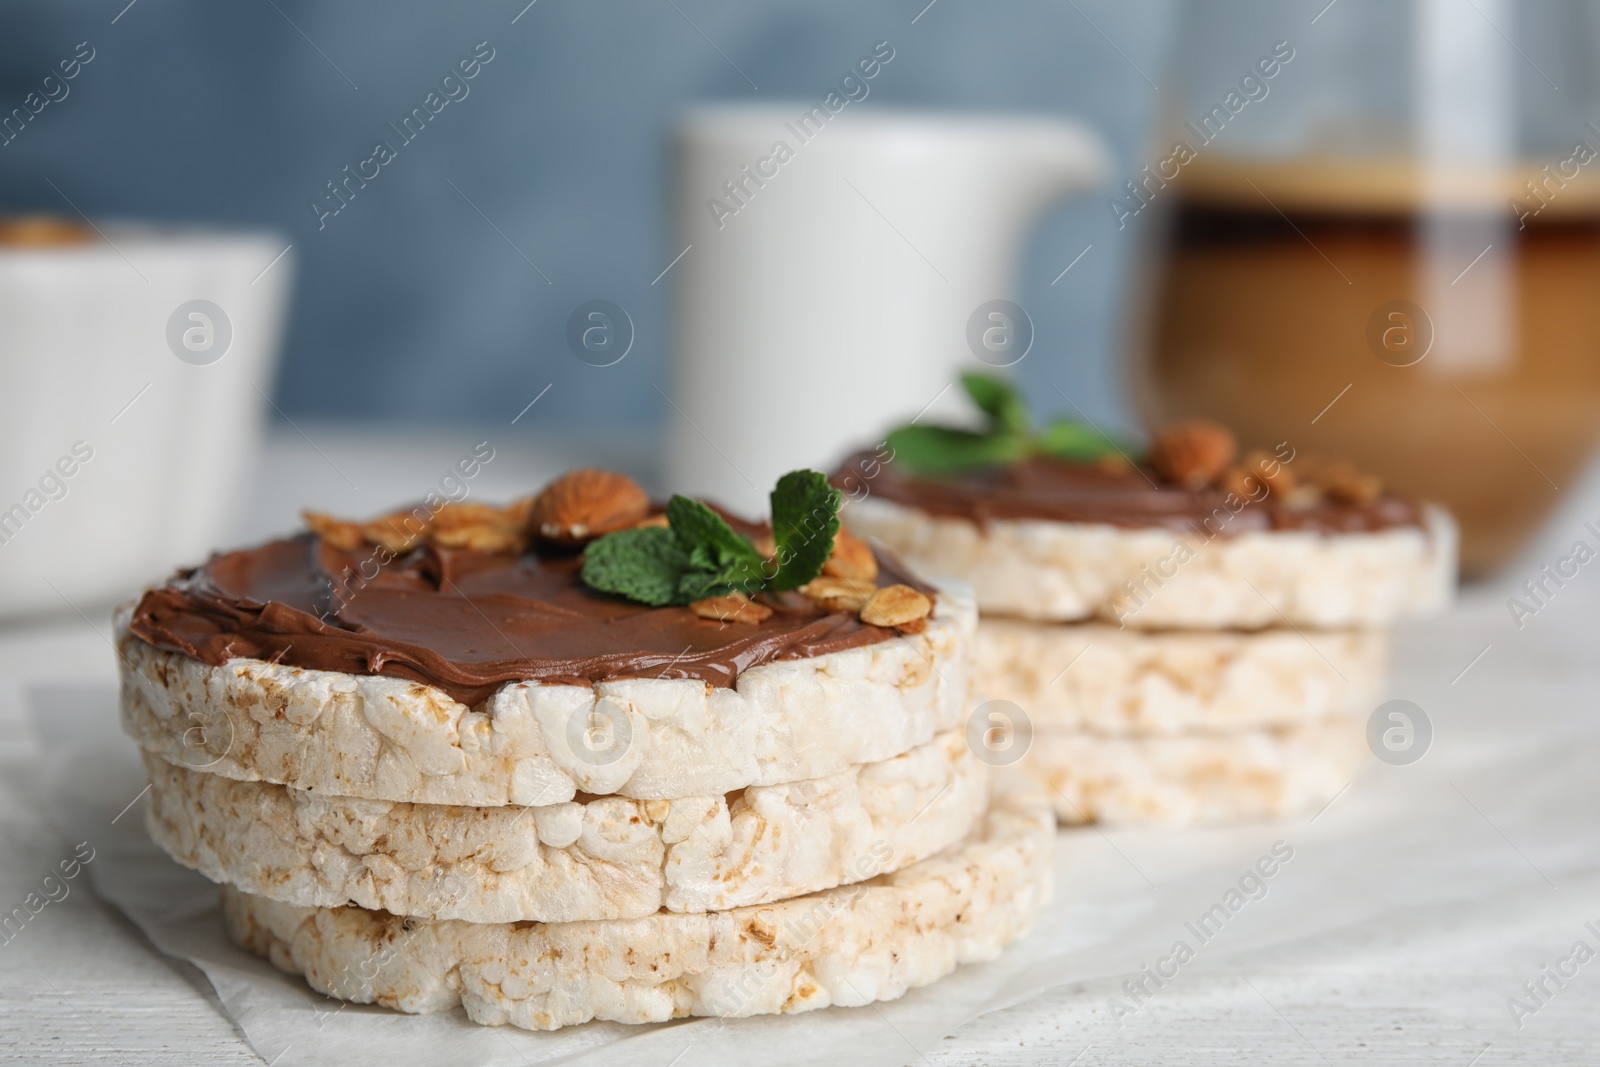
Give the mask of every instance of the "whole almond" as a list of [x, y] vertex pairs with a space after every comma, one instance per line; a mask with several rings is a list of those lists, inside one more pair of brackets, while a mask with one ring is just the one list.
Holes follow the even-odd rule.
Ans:
[[724, 622], [750, 624], [758, 624], [773, 615], [771, 608], [752, 600], [742, 593], [733, 593], [728, 595], [711, 597], [692, 602], [688, 608], [699, 617]]
[[623, 475], [598, 469], [580, 469], [569, 473], [549, 484], [534, 500], [529, 517], [529, 532], [559, 544], [579, 545], [607, 533], [626, 528], [646, 517], [650, 508], [649, 498], [635, 482]]
[[861, 621], [872, 625], [892, 627], [908, 632], [917, 632], [925, 626], [927, 617], [932, 608], [932, 602], [927, 596], [908, 586], [901, 584], [896, 584], [880, 589], [872, 595], [860, 610]]
[[832, 551], [822, 570], [823, 575], [859, 579], [869, 582], [875, 581], [878, 574], [878, 562], [870, 546], [864, 541], [840, 529], [836, 535]]
[[1237, 455], [1238, 445], [1231, 431], [1217, 423], [1204, 420], [1192, 420], [1163, 430], [1157, 434], [1148, 452], [1147, 459], [1151, 467], [1165, 479], [1191, 491], [1203, 489], [1212, 484], [1228, 469]]
[[504, 520], [502, 509], [486, 504], [474, 502], [446, 502], [434, 513], [432, 527], [434, 531], [458, 529], [499, 523]]
[[361, 524], [338, 519], [323, 513], [304, 511], [302, 515], [308, 529], [328, 546], [341, 551], [352, 551], [362, 547], [364, 540]]

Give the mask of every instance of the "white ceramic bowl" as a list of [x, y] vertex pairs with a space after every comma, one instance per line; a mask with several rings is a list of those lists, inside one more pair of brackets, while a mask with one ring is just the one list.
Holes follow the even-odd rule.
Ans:
[[199, 562], [219, 542], [248, 484], [273, 378], [291, 273], [291, 255], [272, 263], [288, 242], [276, 236], [106, 227], [107, 239], [76, 247], [0, 247], [0, 618], [103, 606], [184, 563]]

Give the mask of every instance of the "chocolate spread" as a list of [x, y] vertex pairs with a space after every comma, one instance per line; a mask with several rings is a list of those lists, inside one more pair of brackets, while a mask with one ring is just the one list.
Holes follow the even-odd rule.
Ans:
[[1304, 530], [1327, 533], [1372, 532], [1396, 527], [1424, 525], [1422, 511], [1414, 502], [1389, 495], [1362, 506], [1323, 499], [1305, 508], [1291, 509], [1273, 492], [1259, 500], [1243, 501], [1219, 489], [1191, 491], [1163, 482], [1149, 468], [1129, 466], [1119, 470], [1039, 456], [1002, 466], [985, 467], [938, 479], [914, 477], [900, 464], [882, 461], [872, 452], [861, 452], [849, 459], [831, 479], [848, 501], [874, 495], [940, 517], [969, 519], [981, 525], [991, 519], [1034, 519], [1079, 523], [1103, 523], [1126, 528], [1160, 528], [1212, 537], [1268, 530]]
[[[712, 686], [731, 687], [743, 671], [770, 661], [813, 657], [892, 639], [897, 631], [862, 623], [854, 614], [826, 611], [795, 593], [772, 596], [773, 616], [756, 625], [702, 619], [685, 607], [652, 607], [596, 592], [580, 581], [581, 557], [568, 551], [538, 550], [514, 556], [422, 546], [380, 568], [371, 549], [338, 551], [309, 533], [242, 550], [223, 553], [145, 593], [133, 614], [131, 632], [154, 646], [218, 665], [237, 657], [271, 660], [303, 668], [397, 677], [436, 686], [463, 703], [476, 704], [505, 682], [529, 680], [582, 685], [618, 678], [699, 679]], [[882, 585], [901, 582], [925, 589], [889, 561], [880, 559]]]

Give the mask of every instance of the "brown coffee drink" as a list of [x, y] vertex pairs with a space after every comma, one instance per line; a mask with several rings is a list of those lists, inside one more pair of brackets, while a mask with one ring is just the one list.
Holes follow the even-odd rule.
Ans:
[[1246, 447], [1269, 447], [1287, 439], [1298, 451], [1349, 457], [1399, 492], [1443, 502], [1463, 526], [1462, 569], [1480, 574], [1504, 561], [1531, 536], [1581, 470], [1600, 434], [1600, 179], [1600, 163], [1493, 174], [1399, 164], [1303, 161], [1260, 165], [1200, 157], [1155, 198], [1147, 267], [1134, 280], [1135, 387], [1142, 417], [1151, 427], [1198, 415], [1232, 425]]

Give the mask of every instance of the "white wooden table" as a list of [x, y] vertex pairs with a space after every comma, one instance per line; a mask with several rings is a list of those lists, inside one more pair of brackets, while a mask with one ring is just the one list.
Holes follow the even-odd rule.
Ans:
[[[937, 1064], [1214, 1064], [1237, 1063], [1600, 1064], [1600, 960], [1583, 968], [1516, 1029], [1505, 1003], [1580, 936], [1600, 948], [1581, 922], [1600, 922], [1600, 868], [1594, 835], [1540, 836], [1541, 808], [1519, 808], [1523, 792], [1545, 804], [1592, 803], [1596, 791], [1574, 767], [1595, 767], [1600, 634], [1600, 577], [1584, 575], [1522, 633], [1512, 628], [1501, 588], [1475, 589], [1452, 617], [1401, 636], [1396, 690], [1435, 708], [1440, 740], [1514, 752], [1552, 736], [1577, 757], [1563, 778], [1504, 788], [1484, 778], [1436, 782], [1416, 795], [1422, 807], [1466, 803], [1458, 841], [1426, 842], [1431, 847], [1481, 850], [1494, 896], [1472, 904], [1472, 873], [1439, 875], [1462, 882], [1461, 905], [1409, 909], [1399, 887], [1383, 919], [1186, 974], [1119, 1031], [1108, 1016], [1109, 982], [1070, 985], [970, 1023], [913, 1062]], [[219, 1009], [207, 981], [192, 967], [166, 959], [80, 880], [0, 948], [0, 1063], [261, 1063]], [[584, 460], [623, 462], [642, 453], [628, 442], [613, 442], [614, 456], [465, 430], [403, 439], [306, 426], [317, 448], [292, 431], [273, 437], [254, 508], [237, 533], [241, 538], [289, 528], [300, 505], [361, 514], [418, 494], [477, 439], [495, 439], [497, 457], [478, 484], [486, 500], [521, 493], [555, 471]], [[41, 793], [44, 753], [28, 727], [27, 690], [38, 683], [113, 681], [106, 605], [81, 605], [48, 619], [0, 631], [0, 912], [19, 904], [71, 847], [53, 828]], [[1600, 514], [1600, 492], [1584, 490], [1508, 580], [1518, 582], [1571, 545], [1582, 519]], [[1119, 832], [1102, 840], [1162, 881], [1160, 841]], [[1351, 864], [1352, 893], [1384, 893], [1382, 882], [1360, 883], [1359, 864]], [[1486, 643], [1492, 650], [1453, 681]], [[1318, 826], [1311, 826], [1304, 850], [1312, 855]]]

